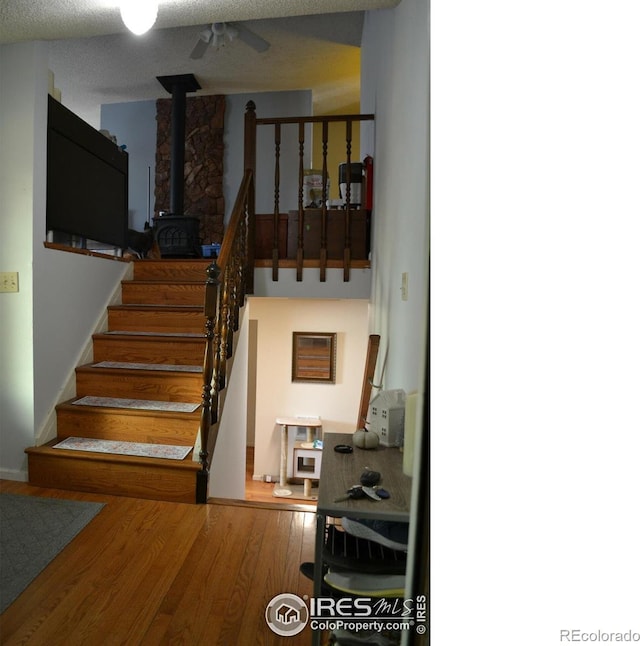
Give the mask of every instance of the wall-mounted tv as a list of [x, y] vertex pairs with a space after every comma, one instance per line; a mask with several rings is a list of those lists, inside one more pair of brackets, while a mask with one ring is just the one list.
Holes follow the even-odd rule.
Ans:
[[47, 153], [47, 192], [46, 223], [47, 231], [59, 232], [123, 248], [127, 248], [128, 210], [128, 155], [111, 141], [49, 95], [48, 108]]

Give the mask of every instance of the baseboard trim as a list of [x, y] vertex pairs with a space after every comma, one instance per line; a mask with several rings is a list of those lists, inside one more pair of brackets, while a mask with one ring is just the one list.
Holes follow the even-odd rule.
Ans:
[[28, 482], [28, 472], [25, 470], [0, 469], [0, 479], [21, 482]]

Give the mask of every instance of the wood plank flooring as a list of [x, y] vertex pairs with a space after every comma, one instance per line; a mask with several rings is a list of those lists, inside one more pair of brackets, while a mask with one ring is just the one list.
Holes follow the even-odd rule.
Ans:
[[287, 591], [300, 595], [312, 595], [312, 583], [299, 573], [300, 562], [313, 560], [315, 515], [308, 511], [293, 511], [277, 504], [264, 507], [218, 501], [200, 506], [40, 488], [18, 482], [0, 481], [0, 491], [20, 494], [105, 502], [105, 508], [52, 562], [0, 617], [0, 642], [5, 646], [18, 644], [43, 645], [109, 644], [124, 645], [204, 644], [226, 646], [262, 645], [293, 646], [312, 643], [309, 627], [296, 637], [278, 637], [265, 625], [264, 613], [267, 603], [276, 595]]
[[316, 506], [315, 501], [300, 500], [292, 498], [273, 496], [273, 491], [277, 483], [269, 483], [253, 480], [254, 454], [254, 447], [248, 446], [246, 450], [245, 496], [245, 500], [255, 503], [263, 503], [271, 505], [276, 505], [280, 508], [288, 508], [294, 510], [307, 511], [311, 511], [315, 512]]

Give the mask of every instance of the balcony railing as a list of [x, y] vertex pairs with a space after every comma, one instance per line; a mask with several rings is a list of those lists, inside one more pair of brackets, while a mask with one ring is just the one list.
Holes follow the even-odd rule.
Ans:
[[[249, 262], [255, 266], [257, 245], [262, 251], [269, 246], [273, 281], [278, 281], [278, 267], [289, 265], [286, 261], [294, 260], [297, 281], [302, 281], [303, 268], [309, 259], [316, 261], [320, 269], [320, 281], [326, 281], [326, 268], [339, 259], [344, 272], [344, 280], [348, 282], [353, 259], [363, 260], [368, 257], [371, 204], [354, 204], [352, 198], [352, 164], [359, 163], [352, 160], [353, 127], [360, 122], [374, 120], [373, 114], [305, 117], [257, 118], [255, 104], [251, 101], [246, 105], [244, 150], [245, 168], [257, 174], [257, 127], [271, 127], [273, 132], [274, 180], [272, 213], [266, 216], [270, 221], [252, 219], [249, 224]], [[345, 124], [344, 154], [347, 180], [343, 208], [334, 210], [328, 206], [328, 170], [329, 124]], [[281, 214], [281, 158], [282, 128], [286, 125], [297, 126], [298, 150], [298, 198], [296, 208]], [[322, 166], [322, 192], [318, 207], [310, 210], [303, 200], [305, 176], [306, 126], [319, 123], [321, 128]], [[361, 195], [368, 195], [370, 187], [365, 185]], [[365, 174], [364, 183], [372, 180]]]

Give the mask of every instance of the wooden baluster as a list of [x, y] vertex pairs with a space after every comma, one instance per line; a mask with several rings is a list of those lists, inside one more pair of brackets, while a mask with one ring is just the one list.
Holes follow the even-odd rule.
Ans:
[[351, 189], [351, 153], [352, 131], [352, 120], [347, 119], [346, 126], [346, 144], [347, 162], [346, 203], [344, 229], [344, 268], [343, 281], [348, 282], [350, 278], [351, 246], [350, 233], [350, 225], [351, 215], [350, 211]]
[[298, 282], [302, 281], [303, 265], [304, 251], [303, 253], [304, 241], [304, 213], [303, 196], [304, 174], [304, 123], [300, 122], [298, 127], [299, 147], [299, 177], [298, 222], [298, 239], [297, 250], [296, 279]]
[[233, 256], [233, 263], [231, 275], [232, 279], [231, 298], [231, 327], [233, 332], [237, 331], [239, 327], [239, 295], [240, 291], [239, 286], [241, 278], [242, 262], [240, 245], [238, 245]]
[[220, 336], [218, 386], [220, 391], [224, 390], [226, 386], [226, 369], [229, 328], [229, 273], [230, 263], [228, 263], [223, 272], [222, 289], [220, 316]]
[[214, 326], [216, 314], [216, 305], [220, 271], [215, 261], [207, 269], [207, 278], [205, 286], [205, 302], [204, 307], [206, 320], [205, 325], [205, 334], [206, 340], [203, 370], [202, 402], [200, 424], [200, 450], [199, 457], [201, 468], [196, 477], [196, 503], [201, 504], [206, 503], [207, 498], [209, 466], [208, 461], [208, 447], [211, 424], [212, 380], [214, 368]]
[[[244, 295], [248, 293], [252, 295], [254, 284], [254, 267], [251, 263], [248, 251], [249, 247], [255, 239], [255, 186], [254, 179], [255, 175], [251, 173], [249, 184], [247, 198], [245, 205], [245, 218], [243, 226], [244, 236], [243, 249], [248, 250], [245, 252], [243, 274], [243, 303], [244, 301]], [[253, 229], [251, 228], [250, 223], [253, 223]]]
[[[244, 132], [244, 170], [251, 170], [253, 179], [256, 173], [256, 141], [257, 137], [256, 106], [253, 101], [249, 101], [246, 105]], [[249, 195], [249, 231], [247, 249], [247, 287], [248, 293], [253, 293], [254, 283], [255, 251], [255, 192], [252, 190]]]
[[327, 168], [328, 128], [328, 121], [322, 121], [322, 155], [323, 159], [322, 178], [322, 201], [321, 224], [320, 268], [320, 282], [326, 282], [327, 250], [327, 201], [329, 197], [327, 191], [327, 179], [328, 175]]
[[280, 182], [280, 157], [281, 135], [281, 128], [280, 123], [275, 123], [275, 180], [273, 226], [272, 268], [272, 281], [278, 281], [279, 256], [279, 204]]
[[213, 351], [213, 364], [214, 368], [211, 382], [212, 390], [211, 417], [211, 423], [215, 425], [218, 421], [220, 385], [221, 361], [221, 335], [222, 319], [221, 315], [222, 303], [222, 291], [218, 285], [216, 304], [216, 314], [214, 326]]
[[237, 308], [240, 308], [244, 306], [246, 295], [246, 268], [245, 263], [246, 255], [244, 251], [246, 248], [248, 231], [247, 226], [247, 216], [245, 215], [241, 222], [239, 237], [239, 245], [242, 252], [240, 259], [238, 273], [239, 271], [239, 284]]
[[233, 342], [235, 333], [238, 329], [238, 321], [239, 313], [237, 305], [238, 295], [238, 284], [239, 276], [240, 256], [241, 250], [238, 243], [239, 237], [236, 240], [229, 270], [229, 330], [227, 342], [227, 358], [231, 358], [233, 354]]

